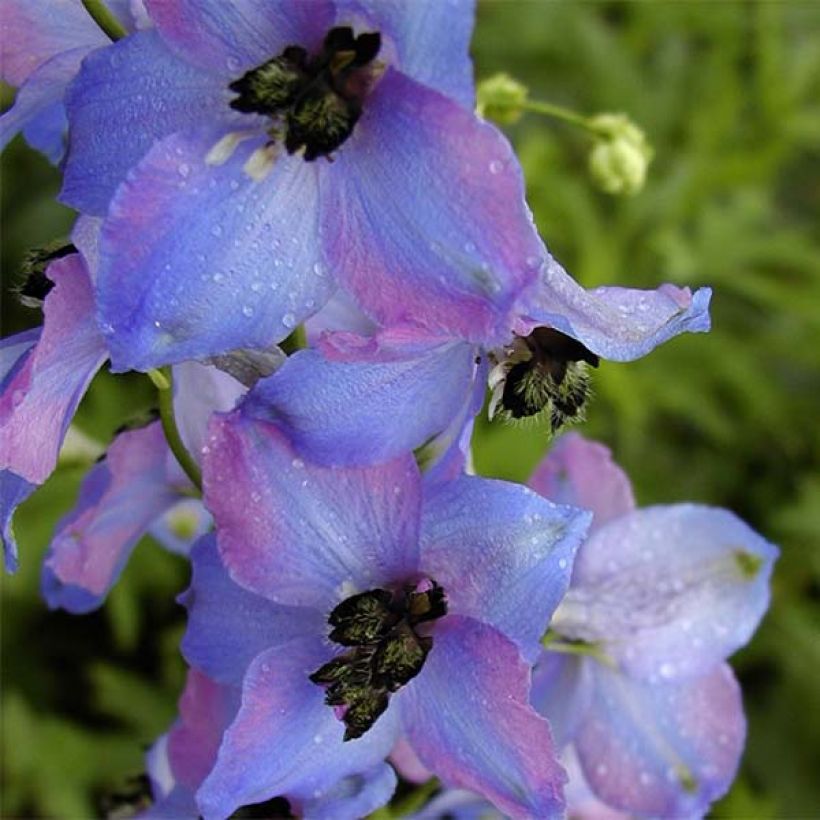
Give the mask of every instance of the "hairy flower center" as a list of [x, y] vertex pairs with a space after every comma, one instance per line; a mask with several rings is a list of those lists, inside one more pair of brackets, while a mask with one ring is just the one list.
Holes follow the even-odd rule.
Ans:
[[363, 100], [382, 66], [373, 62], [381, 47], [381, 35], [377, 32], [363, 33], [354, 38], [352, 28], [339, 27], [329, 30], [319, 54], [310, 57], [302, 46], [290, 45], [278, 56], [249, 71], [228, 86], [239, 95], [230, 103], [233, 108], [242, 112], [267, 115], [275, 121], [270, 133], [275, 140], [284, 133], [284, 144], [290, 154], [304, 148], [304, 159], [308, 161], [330, 154], [349, 137], [362, 112]]
[[578, 341], [552, 328], [538, 327], [527, 337], [516, 337], [511, 346], [490, 355], [496, 364], [490, 375], [490, 385], [493, 391], [490, 413], [491, 418], [497, 411], [509, 419], [523, 419], [543, 413], [547, 415], [553, 433], [568, 422], [580, 420], [589, 394], [589, 382], [588, 365], [598, 367], [599, 358]]
[[382, 589], [374, 589], [349, 597], [334, 608], [328, 619], [332, 630], [329, 636], [331, 640], [350, 649], [324, 665], [310, 675], [310, 681], [326, 687], [325, 703], [336, 708], [346, 727], [344, 740], [361, 737], [387, 708], [389, 697], [419, 673], [432, 646], [432, 637], [418, 634], [417, 626], [441, 617], [448, 611], [444, 590], [434, 581], [425, 580], [419, 584], [405, 587], [401, 592], [395, 593]]

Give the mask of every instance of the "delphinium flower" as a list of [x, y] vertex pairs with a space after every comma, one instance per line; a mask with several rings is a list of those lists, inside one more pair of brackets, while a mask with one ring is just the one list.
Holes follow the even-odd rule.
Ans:
[[354, 770], [361, 771], [383, 760], [401, 734], [442, 781], [477, 791], [511, 816], [551, 816], [560, 811], [563, 772], [553, 758], [549, 727], [528, 705], [529, 663], [538, 654], [540, 638], [568, 583], [574, 549], [586, 531], [587, 513], [550, 504], [524, 487], [473, 477], [424, 486], [414, 459], [406, 454], [387, 463], [368, 468], [326, 468], [302, 461], [277, 426], [248, 418], [239, 410], [213, 421], [204, 459], [205, 503], [214, 517], [221, 560], [208, 542], [193, 551], [194, 578], [188, 595], [189, 623], [182, 650], [189, 663], [220, 684], [242, 688], [242, 706], [222, 740], [215, 764], [196, 795], [205, 817], [226, 817], [236, 806], [309, 789], [322, 790]]
[[525, 204], [521, 172], [505, 137], [473, 113], [472, 66], [467, 52], [473, 23], [472, 1], [393, 3], [370, 0], [245, 2], [147, 0], [146, 7], [154, 26], [89, 55], [67, 96], [70, 136], [62, 200], [88, 214], [105, 216], [98, 283], [100, 313], [115, 369], [144, 369], [174, 361], [218, 354], [238, 347], [267, 348], [321, 306], [341, 282], [372, 318], [387, 324], [410, 318], [443, 332], [502, 341], [513, 301], [536, 280], [542, 247]]
[[[67, 124], [64, 105], [65, 90], [79, 69], [83, 58], [94, 49], [110, 44], [110, 40], [88, 13], [80, 0], [4, 0], [0, 7], [0, 75], [4, 81], [18, 88], [14, 105], [0, 117], [0, 150], [21, 130], [30, 145], [44, 153], [52, 162], [59, 162], [65, 151]], [[147, 22], [139, 0], [107, 0], [106, 4], [118, 24], [130, 31]]]

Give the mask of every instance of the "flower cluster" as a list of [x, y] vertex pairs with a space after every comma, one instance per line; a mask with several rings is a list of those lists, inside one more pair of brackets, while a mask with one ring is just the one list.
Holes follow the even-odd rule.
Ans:
[[192, 582], [180, 599], [189, 618], [181, 649], [190, 670], [177, 721], [147, 755], [154, 801], [144, 816], [226, 818], [248, 803], [307, 817], [361, 817], [389, 802], [398, 783], [438, 779], [441, 789], [419, 816], [466, 815], [477, 808], [513, 817], [552, 817], [593, 804], [634, 816], [701, 815], [731, 784], [745, 738], [739, 691], [725, 658], [749, 639], [765, 610], [775, 549], [729, 512], [689, 504], [636, 510], [628, 481], [603, 448], [574, 434], [559, 438], [528, 487], [472, 475], [469, 438], [489, 388], [489, 417], [543, 420], [550, 434], [584, 417], [594, 367], [640, 358], [676, 334], [708, 330], [709, 289], [581, 287], [544, 248], [525, 202], [522, 172], [506, 137], [476, 113], [469, 48], [474, 12], [472, 0], [150, 0], [84, 5], [78, 0], [7, 0], [2, 7], [4, 79], [19, 87], [14, 106], [0, 118], [3, 143], [19, 131], [64, 170], [60, 200], [79, 212], [69, 243], [31, 257], [20, 291], [27, 304], [43, 307], [42, 328], [3, 339], [0, 409], [0, 508], [6, 567], [16, 568], [13, 511], [51, 474], [78, 403], [99, 368], [147, 372], [158, 388], [159, 414], [122, 430], [82, 483], [76, 507], [58, 525], [43, 566], [42, 593], [49, 606], [84, 613], [101, 605], [145, 531], [190, 559]]

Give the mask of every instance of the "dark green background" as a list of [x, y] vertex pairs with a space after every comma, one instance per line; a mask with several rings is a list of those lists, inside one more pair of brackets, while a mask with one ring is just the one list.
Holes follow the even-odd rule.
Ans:
[[[732, 660], [744, 686], [750, 735], [740, 775], [730, 795], [713, 809], [716, 817], [820, 817], [820, 542], [820, 353], [820, 285], [818, 215], [820, 200], [820, 5], [813, 3], [673, 3], [483, 2], [473, 50], [479, 78], [503, 69], [527, 83], [533, 96], [585, 112], [624, 111], [645, 128], [656, 154], [645, 190], [634, 199], [616, 199], [594, 191], [585, 169], [589, 136], [570, 126], [529, 115], [508, 131], [523, 161], [535, 218], [554, 255], [587, 287], [607, 283], [650, 288], [664, 282], [714, 288], [712, 333], [677, 338], [635, 364], [603, 363], [595, 378], [595, 398], [581, 431], [608, 444], [632, 477], [640, 504], [694, 500], [731, 508], [783, 549], [774, 578], [772, 607], [753, 643]], [[86, 464], [68, 462], [17, 514], [22, 570], [2, 580], [2, 816], [90, 817], [99, 814], [99, 797], [142, 769], [141, 751], [172, 719], [183, 673], [176, 649], [184, 620], [172, 597], [186, 586], [187, 565], [148, 542], [141, 545], [103, 611], [82, 617], [48, 613], [37, 595], [39, 561], [55, 521], [71, 505]], [[60, 177], [18, 140], [2, 157], [3, 335], [40, 321], [37, 313], [18, 307], [7, 291], [24, 249], [66, 232], [72, 215], [53, 203]], [[513, 428], [480, 422], [476, 443], [478, 469], [487, 474], [525, 480], [549, 444], [538, 427]], [[146, 378], [102, 375], [82, 405], [77, 424], [90, 435], [106, 442], [120, 422], [153, 401]]]

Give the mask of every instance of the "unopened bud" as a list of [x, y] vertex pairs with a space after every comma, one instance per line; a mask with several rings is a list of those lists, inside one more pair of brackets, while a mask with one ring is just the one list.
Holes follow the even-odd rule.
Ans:
[[477, 87], [477, 109], [479, 116], [505, 125], [514, 124], [521, 116], [528, 97], [528, 88], [505, 73], [499, 73], [479, 83]]
[[648, 167], [654, 153], [643, 132], [623, 114], [602, 114], [590, 119], [590, 125], [599, 136], [589, 156], [589, 169], [595, 183], [604, 191], [611, 194], [633, 195], [640, 191], [645, 182]]

